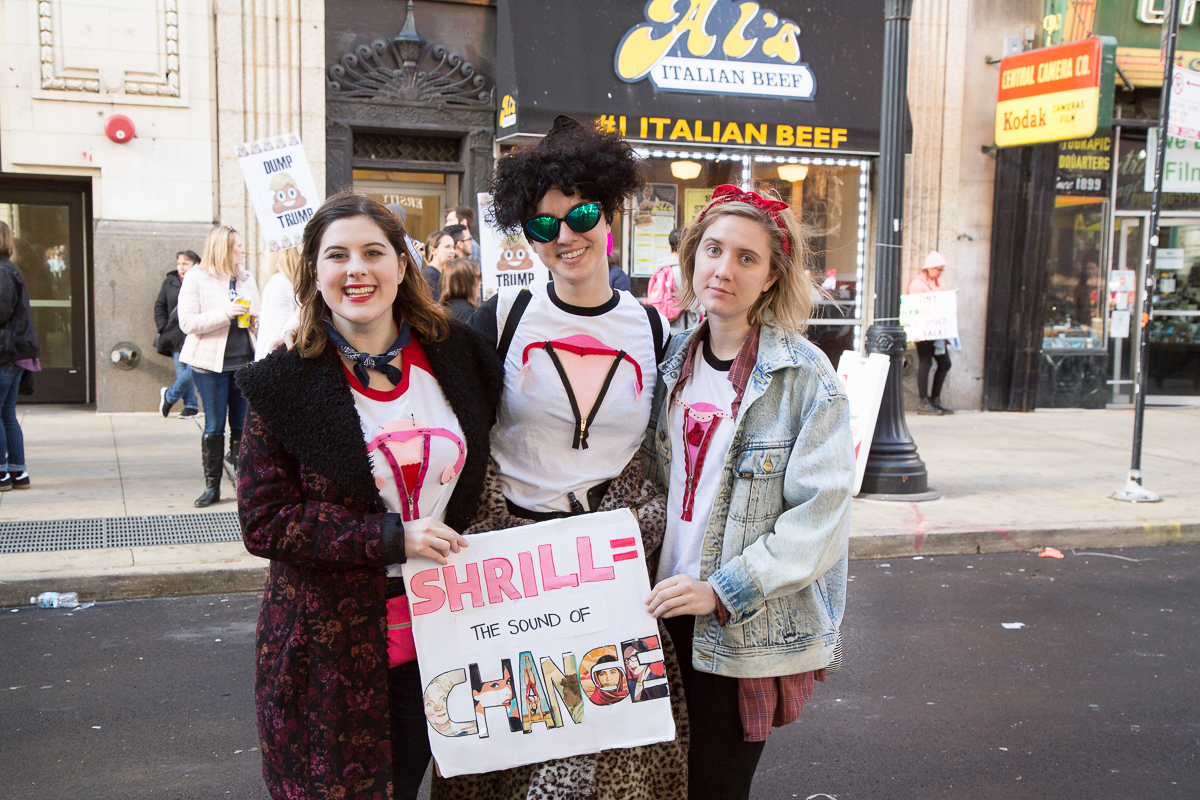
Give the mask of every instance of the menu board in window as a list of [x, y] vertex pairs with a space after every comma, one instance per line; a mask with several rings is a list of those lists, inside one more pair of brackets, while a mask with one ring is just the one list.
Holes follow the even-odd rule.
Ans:
[[670, 255], [669, 236], [676, 226], [678, 198], [678, 184], [647, 183], [633, 201], [633, 261], [631, 275], [635, 277], [649, 277], [655, 272], [658, 261]]

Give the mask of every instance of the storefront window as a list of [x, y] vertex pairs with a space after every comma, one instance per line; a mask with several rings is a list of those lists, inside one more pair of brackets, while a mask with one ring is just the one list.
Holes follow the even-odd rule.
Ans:
[[1104, 344], [1102, 301], [1105, 297], [1102, 286], [1100, 265], [1104, 263], [1105, 239], [1105, 224], [1108, 201], [1095, 198], [1071, 197], [1057, 197], [1055, 203], [1051, 249], [1047, 273], [1047, 295], [1043, 351], [1076, 350], [1102, 348]]
[[398, 204], [404, 207], [407, 215], [405, 227], [410, 236], [422, 244], [430, 234], [445, 227], [445, 210], [458, 204], [458, 176], [439, 173], [417, 173], [377, 170], [354, 169], [353, 174], [355, 191], [370, 197], [383, 204]]

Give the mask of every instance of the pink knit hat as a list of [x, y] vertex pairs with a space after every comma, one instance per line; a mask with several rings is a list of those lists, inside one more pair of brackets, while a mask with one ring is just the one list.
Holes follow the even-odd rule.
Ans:
[[947, 264], [946, 258], [934, 249], [927, 256], [921, 269], [926, 270], [938, 268], [945, 268]]

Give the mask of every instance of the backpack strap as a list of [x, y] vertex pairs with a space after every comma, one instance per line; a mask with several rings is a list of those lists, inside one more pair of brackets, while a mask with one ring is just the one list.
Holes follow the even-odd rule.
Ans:
[[503, 364], [521, 318], [532, 298], [532, 294], [528, 288], [521, 288], [507, 316], [500, 340], [497, 346], [497, 352]]
[[656, 365], [662, 363], [665, 357], [667, 346], [667, 340], [664, 334], [662, 323], [662, 318], [658, 309], [650, 304], [642, 306], [645, 310], [652, 330], [656, 360]]

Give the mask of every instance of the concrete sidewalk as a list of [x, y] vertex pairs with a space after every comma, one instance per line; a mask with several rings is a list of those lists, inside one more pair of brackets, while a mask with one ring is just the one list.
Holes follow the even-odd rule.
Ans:
[[[1031, 414], [961, 413], [946, 417], [909, 416], [908, 423], [940, 500], [922, 503], [853, 501], [851, 557], [870, 558], [1023, 550], [1044, 546], [1086, 548], [1200, 543], [1200, 410], [1154, 409], [1147, 411], [1143, 467], [1146, 485], [1164, 497], [1160, 504], [1131, 505], [1108, 498], [1122, 483], [1129, 463], [1132, 422], [1131, 411], [1043, 411]], [[20, 408], [33, 488], [0, 494], [0, 523], [235, 511], [233, 486], [223, 482], [224, 501], [206, 510], [191, 505], [203, 488], [199, 454], [200, 428], [195, 422], [149, 414], [100, 414], [79, 408], [34, 406]], [[256, 589], [262, 586], [266, 562], [246, 553], [239, 542], [15, 553], [0, 556], [0, 605], [17, 605], [43, 590], [76, 590], [87, 600]]]

